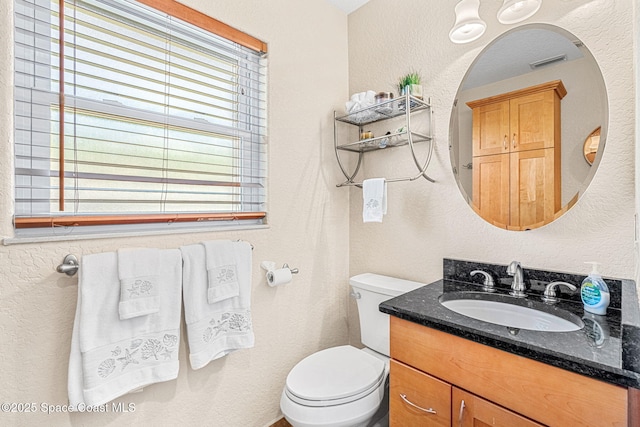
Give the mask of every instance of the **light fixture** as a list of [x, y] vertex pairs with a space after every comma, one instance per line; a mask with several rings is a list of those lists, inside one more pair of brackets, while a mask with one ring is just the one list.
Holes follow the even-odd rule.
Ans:
[[450, 40], [455, 43], [467, 43], [475, 40], [484, 34], [486, 28], [486, 24], [479, 16], [479, 8], [480, 0], [461, 0], [455, 7], [456, 18], [455, 23], [449, 34]]
[[505, 24], [513, 24], [524, 20], [532, 16], [540, 9], [543, 0], [504, 0], [502, 7], [498, 10], [497, 17], [500, 23]]

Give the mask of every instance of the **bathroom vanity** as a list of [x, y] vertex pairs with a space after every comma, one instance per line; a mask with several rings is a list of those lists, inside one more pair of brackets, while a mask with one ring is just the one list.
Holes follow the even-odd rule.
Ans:
[[[439, 301], [443, 294], [458, 293], [482, 294], [482, 279], [470, 276], [471, 271], [482, 270], [491, 274], [496, 281], [494, 294], [509, 294], [510, 280], [505, 274], [506, 266], [493, 265], [445, 259], [443, 279], [382, 303], [379, 310], [391, 315], [390, 426], [412, 426], [416, 425], [453, 426], [499, 425], [512, 427], [545, 425], [558, 426], [640, 426], [640, 316], [634, 281], [605, 279], [612, 290], [612, 303], [606, 317], [585, 316], [578, 292], [563, 291], [551, 309], [572, 312], [584, 320], [584, 327], [575, 331], [553, 332], [512, 328], [478, 320], [457, 313], [443, 306]], [[523, 301], [530, 306], [539, 305], [546, 284], [557, 279], [579, 286], [584, 276], [525, 269], [524, 275], [527, 286], [527, 296]]]

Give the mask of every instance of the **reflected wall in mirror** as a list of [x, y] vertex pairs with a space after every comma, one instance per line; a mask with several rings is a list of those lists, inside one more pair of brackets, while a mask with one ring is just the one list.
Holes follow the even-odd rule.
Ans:
[[[569, 209], [586, 189], [594, 174], [604, 149], [608, 119], [608, 102], [603, 78], [595, 59], [581, 41], [565, 30], [555, 26], [542, 24], [530, 24], [513, 29], [494, 40], [478, 55], [465, 76], [458, 90], [450, 121], [450, 152], [453, 170], [461, 192], [472, 208], [486, 220], [499, 227], [514, 230], [529, 230], [552, 222]], [[485, 195], [486, 204], [492, 205], [489, 211], [500, 211], [497, 205], [519, 203], [521, 208], [507, 209], [500, 218], [494, 218], [479, 208], [474, 198], [478, 198], [480, 182], [473, 182], [480, 174], [474, 167], [480, 159], [478, 151], [474, 162], [473, 140], [478, 138], [478, 112], [476, 116], [475, 131], [473, 109], [468, 105], [481, 100], [504, 98], [509, 93], [514, 93], [557, 81], [561, 82], [567, 93], [558, 100], [558, 118], [553, 120], [557, 130], [553, 143], [558, 151], [553, 181], [557, 181], [553, 198], [559, 198], [552, 212], [538, 215], [536, 219], [522, 217], [520, 212], [540, 210], [535, 206], [546, 193], [540, 187], [532, 186], [532, 182], [544, 182], [544, 160], [531, 151], [526, 153], [529, 157], [527, 173], [533, 178], [526, 180], [510, 179], [516, 183], [510, 187], [502, 181], [505, 193]], [[510, 128], [502, 129], [500, 144], [504, 149], [520, 139], [542, 131], [533, 125], [528, 129], [519, 129], [515, 142]], [[600, 127], [599, 143], [591, 165], [584, 161], [585, 136]], [[529, 123], [545, 123], [544, 112], [533, 108], [513, 107], [515, 117], [524, 112], [534, 119]], [[484, 175], [485, 182], [505, 180], [487, 166]], [[494, 163], [493, 169], [514, 175], [508, 164], [495, 167]], [[503, 121], [509, 122], [508, 113], [502, 113]], [[512, 154], [511, 162], [524, 161], [515, 159]], [[547, 158], [546, 171], [551, 164]]]

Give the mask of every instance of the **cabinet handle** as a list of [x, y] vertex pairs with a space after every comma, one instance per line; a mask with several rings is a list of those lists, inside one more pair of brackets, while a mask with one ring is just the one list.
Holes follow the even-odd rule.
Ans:
[[512, 140], [513, 148], [517, 147], [516, 146], [516, 135], [514, 132]]
[[461, 402], [459, 414], [459, 418], [458, 423], [459, 427], [462, 427], [463, 418], [465, 406], [464, 400], [461, 400]]
[[507, 141], [508, 137], [509, 136], [505, 135], [503, 141], [503, 147], [506, 151], [507, 147], [508, 149], [507, 145]]
[[421, 411], [432, 414], [436, 414], [436, 411], [431, 408], [427, 409], [417, 405], [408, 400], [405, 394], [400, 394], [400, 396], [403, 400], [405, 402], [411, 406]]

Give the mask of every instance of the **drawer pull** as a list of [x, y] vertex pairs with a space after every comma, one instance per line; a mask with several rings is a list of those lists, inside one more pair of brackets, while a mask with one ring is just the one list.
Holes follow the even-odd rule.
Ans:
[[459, 427], [462, 427], [463, 423], [463, 418], [465, 406], [465, 404], [464, 400], [461, 400], [461, 402], [459, 414], [459, 418], [458, 423]]
[[436, 411], [431, 408], [427, 409], [417, 405], [408, 400], [405, 394], [400, 394], [400, 396], [404, 402], [405, 402], [409, 405], [421, 411], [432, 414], [436, 414]]

